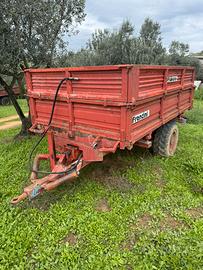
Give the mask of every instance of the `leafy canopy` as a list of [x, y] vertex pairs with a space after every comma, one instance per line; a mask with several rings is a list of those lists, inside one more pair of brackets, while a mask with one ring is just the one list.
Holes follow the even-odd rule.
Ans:
[[138, 36], [135, 35], [134, 26], [128, 21], [124, 21], [118, 29], [111, 30], [107, 29], [101, 30], [97, 30], [94, 32], [84, 48], [76, 52], [70, 52], [67, 54], [60, 55], [56, 60], [56, 64], [60, 66], [70, 66], [93, 65], [102, 65], [127, 64], [177, 65], [187, 65], [194, 66], [196, 69], [197, 78], [202, 79], [203, 81], [203, 71], [199, 61], [189, 54], [189, 45], [178, 41], [172, 41], [172, 42], [168, 51], [162, 44], [161, 27], [159, 23], [155, 22], [149, 18], [146, 18], [140, 29]]
[[[164, 62], [165, 49], [162, 44], [161, 40], [161, 36], [160, 25], [148, 18], [144, 22], [141, 28], [139, 36], [137, 38], [134, 34], [134, 27], [128, 20], [123, 22], [119, 29], [112, 31], [108, 29], [100, 30], [95, 31], [92, 35], [90, 39], [87, 43], [86, 48], [76, 53], [69, 53], [66, 59], [65, 63], [69, 65], [100, 65], [132, 63], [139, 64], [137, 63], [150, 64], [160, 64]], [[61, 59], [65, 60], [64, 55]]]
[[84, 12], [85, 0], [40, 0], [36, 1], [30, 0], [0, 0], [0, 31], [1, 35], [0, 44], [0, 73], [8, 75], [16, 75], [18, 68], [20, 62], [27, 66], [28, 64], [35, 65], [44, 65], [48, 66], [52, 65], [52, 61], [56, 50], [64, 46], [65, 42], [63, 38], [64, 34], [72, 34], [75, 26], [83, 20], [85, 16]]

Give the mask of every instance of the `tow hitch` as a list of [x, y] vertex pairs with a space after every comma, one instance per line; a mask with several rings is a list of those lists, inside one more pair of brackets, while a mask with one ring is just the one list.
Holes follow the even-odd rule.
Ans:
[[69, 165], [64, 165], [67, 163], [66, 156], [65, 154], [59, 155], [56, 156], [57, 160], [56, 164], [53, 168], [52, 173], [42, 178], [38, 179], [38, 174], [37, 172], [39, 168], [40, 162], [42, 160], [47, 160], [49, 159], [49, 155], [41, 155], [41, 154], [37, 156], [36, 157], [33, 164], [33, 171], [30, 178], [32, 184], [24, 189], [24, 192], [20, 195], [16, 197], [13, 198], [11, 202], [13, 204], [17, 204], [21, 201], [28, 197], [31, 200], [36, 197], [45, 190], [49, 191], [55, 188], [65, 182], [76, 177], [78, 177], [80, 170], [83, 166], [83, 163], [82, 158], [78, 158], [77, 160], [73, 162]]

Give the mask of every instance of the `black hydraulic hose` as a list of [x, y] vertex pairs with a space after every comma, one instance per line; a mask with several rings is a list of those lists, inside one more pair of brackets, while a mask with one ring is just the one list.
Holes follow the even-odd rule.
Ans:
[[41, 137], [34, 146], [31, 151], [29, 157], [29, 168], [30, 172], [40, 173], [45, 174], [63, 174], [71, 172], [77, 167], [82, 157], [82, 153], [81, 156], [80, 154], [77, 161], [74, 165], [73, 168], [71, 168], [65, 171], [57, 172], [52, 172], [36, 170], [33, 170], [33, 166], [31, 161], [32, 159], [33, 154], [36, 149], [41, 142], [44, 138], [48, 131], [51, 125], [54, 113], [56, 103], [58, 94], [61, 87], [64, 82], [70, 80], [78, 80], [78, 78], [68, 77], [63, 79], [62, 79], [58, 85], [55, 94], [54, 101], [52, 107], [52, 109], [50, 117], [47, 128], [46, 129], [41, 136]]

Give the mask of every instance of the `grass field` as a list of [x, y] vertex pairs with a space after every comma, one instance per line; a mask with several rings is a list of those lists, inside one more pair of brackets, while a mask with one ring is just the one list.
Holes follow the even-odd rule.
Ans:
[[[135, 148], [131, 151], [119, 151], [115, 154], [107, 156], [104, 162], [91, 165], [83, 170], [79, 178], [75, 182], [64, 184], [52, 192], [46, 193], [31, 202], [25, 202], [16, 207], [12, 207], [9, 202], [13, 196], [17, 195], [28, 182], [27, 162], [29, 150], [37, 138], [14, 142], [11, 138], [17, 133], [18, 129], [0, 132], [0, 179], [1, 183], [0, 190], [1, 203], [0, 208], [0, 240], [0, 269], [101, 269], [168, 269], [180, 269], [197, 270], [203, 269], [203, 148], [203, 104], [202, 100], [197, 100], [193, 111], [188, 112], [189, 123], [180, 127], [180, 142], [175, 156], [169, 159], [154, 156], [147, 150]], [[46, 149], [46, 142], [39, 151]]]
[[[5, 106], [0, 105], [0, 118], [6, 117], [9, 116], [14, 115], [16, 114], [15, 107], [14, 109], [13, 105]], [[18, 99], [18, 101], [24, 113], [28, 112], [28, 108], [27, 101], [24, 99]]]

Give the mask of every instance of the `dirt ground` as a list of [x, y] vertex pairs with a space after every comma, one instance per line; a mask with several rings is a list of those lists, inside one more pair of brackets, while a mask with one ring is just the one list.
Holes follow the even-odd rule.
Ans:
[[2, 125], [0, 127], [0, 131], [3, 130], [9, 129], [10, 128], [14, 128], [21, 125], [21, 121], [17, 120], [16, 121], [6, 122]]
[[[11, 116], [5, 117], [0, 119], [0, 131], [3, 130], [4, 130], [17, 127], [21, 125], [21, 121], [19, 119], [17, 115], [13, 115]], [[27, 114], [26, 115], [27, 117]]]

